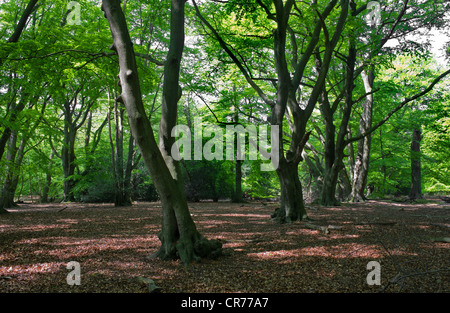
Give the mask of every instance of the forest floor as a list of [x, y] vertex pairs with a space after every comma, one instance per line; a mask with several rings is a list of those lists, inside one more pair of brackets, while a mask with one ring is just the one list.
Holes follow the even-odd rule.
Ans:
[[[281, 225], [271, 222], [270, 217], [278, 203], [251, 201], [243, 204], [203, 202], [190, 203], [191, 212], [199, 230], [206, 238], [222, 240], [224, 255], [215, 260], [205, 260], [185, 268], [179, 260], [167, 261], [156, 259], [145, 261], [147, 256], [158, 250], [160, 244], [157, 234], [160, 228], [161, 216], [161, 203], [137, 203], [130, 207], [116, 208], [111, 204], [22, 204], [8, 214], [0, 215], [0, 293], [56, 293], [60, 292], [93, 293], [148, 293], [147, 287], [137, 281], [136, 277], [152, 278], [163, 293], [210, 293], [240, 292], [249, 293], [342, 293], [403, 292], [450, 293], [450, 244], [443, 239], [450, 237], [450, 205], [437, 201], [425, 201], [421, 203], [397, 203], [389, 201], [370, 201], [363, 203], [347, 203], [334, 207], [313, 206], [308, 208], [309, 221]], [[72, 260], [80, 263], [81, 285], [68, 285], [66, 278], [73, 269], [66, 266]], [[376, 278], [368, 264], [371, 260], [380, 264], [380, 285], [368, 285], [367, 278]]]

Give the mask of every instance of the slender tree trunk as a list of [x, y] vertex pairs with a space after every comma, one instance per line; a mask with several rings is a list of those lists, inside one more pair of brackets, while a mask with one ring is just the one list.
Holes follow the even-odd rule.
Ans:
[[382, 130], [381, 126], [379, 130], [380, 142], [380, 152], [382, 163], [380, 169], [383, 174], [383, 180], [381, 188], [381, 194], [384, 195], [385, 195], [386, 184], [387, 174], [386, 172], [385, 157], [383, 145], [383, 137]]
[[115, 100], [114, 110], [115, 122], [115, 143], [116, 141], [115, 150], [115, 179], [116, 177], [115, 186], [115, 205], [116, 207], [129, 205], [130, 203], [126, 200], [125, 196], [124, 169], [123, 144], [123, 119], [124, 111], [122, 107], [118, 108], [118, 104]]
[[102, 8], [109, 23], [113, 40], [112, 49], [118, 53], [120, 70], [119, 75], [122, 93], [118, 98], [125, 104], [133, 136], [140, 149], [144, 162], [148, 168], [155, 186], [159, 193], [162, 205], [162, 230], [159, 235], [161, 242], [161, 248], [152, 256], [166, 259], [179, 257], [185, 265], [204, 257], [217, 257], [222, 251], [220, 240], [208, 241], [197, 231], [196, 226], [190, 214], [185, 196], [179, 168], [177, 164], [169, 154], [172, 142], [171, 131], [176, 122], [177, 113], [176, 106], [181, 94], [181, 89], [178, 84], [181, 56], [184, 45], [184, 12], [185, 0], [173, 0], [171, 7], [171, 33], [169, 50], [165, 65], [163, 103], [160, 127], [160, 147], [159, 149], [153, 134], [152, 126], [146, 115], [143, 104], [134, 52], [125, 17], [121, 9], [119, 0], [103, 0]]
[[422, 199], [423, 197], [421, 183], [421, 167], [420, 146], [420, 142], [422, 138], [420, 129], [414, 128], [411, 145], [411, 188], [409, 196], [410, 200]]
[[[242, 160], [239, 159], [236, 154], [235, 166], [235, 188], [233, 196], [233, 202], [238, 203], [243, 202], [242, 185]], [[238, 104], [235, 95], [234, 111], [235, 109], [234, 116], [234, 121], [235, 123], [239, 123], [239, 119]], [[238, 153], [237, 140], [238, 134], [236, 133], [233, 135], [235, 136], [234, 140], [235, 146], [235, 152]], [[233, 87], [234, 94], [236, 94], [236, 89], [234, 85]]]
[[41, 202], [44, 203], [48, 203], [49, 201], [49, 195], [52, 179], [53, 156], [53, 150], [50, 154], [49, 158], [48, 165], [46, 173], [46, 181], [45, 185], [43, 189], [43, 193], [41, 198]]
[[64, 141], [61, 155], [62, 159], [62, 163], [64, 175], [64, 197], [63, 201], [66, 202], [75, 201], [73, 190], [75, 183], [73, 176], [75, 172], [75, 143], [76, 131], [71, 122], [71, 115], [66, 115], [64, 130]]
[[108, 115], [108, 121], [109, 137], [111, 149], [111, 157], [113, 170], [114, 184], [114, 188], [115, 192], [114, 197], [114, 203], [115, 207], [126, 206], [132, 204], [125, 192], [125, 181], [123, 165], [123, 109], [118, 107], [118, 102], [114, 100], [114, 106], [113, 110], [114, 116], [114, 124], [115, 134], [114, 139], [112, 133], [111, 112], [111, 108], [109, 108]]
[[[363, 201], [366, 199], [365, 194], [365, 190], [369, 168], [370, 156], [371, 142], [372, 136], [369, 134], [358, 141], [357, 152], [356, 152], [353, 176], [352, 189], [352, 201], [355, 202]], [[360, 123], [359, 131], [361, 135], [372, 127], [372, 118], [373, 98], [373, 94], [368, 94], [365, 101]], [[374, 79], [374, 74], [371, 69], [367, 75], [364, 71], [361, 74], [363, 80], [366, 93], [372, 92]]]
[[8, 40], [9, 43], [16, 42], [18, 41], [27, 23], [29, 17], [35, 9], [37, 4], [38, 0], [30, 0], [27, 5], [19, 21], [14, 30], [14, 32]]
[[[231, 50], [215, 29], [206, 20], [201, 14], [195, 1], [193, 1], [197, 14], [202, 21], [212, 32], [221, 46], [241, 71], [249, 84], [253, 87], [258, 94], [271, 108], [271, 125], [279, 127], [281, 135], [283, 131], [283, 123], [287, 107], [291, 110], [293, 119], [292, 138], [290, 148], [285, 157], [282, 142], [283, 137], [279, 137], [279, 165], [277, 172], [280, 182], [282, 198], [280, 209], [271, 216], [282, 222], [287, 221], [292, 217], [296, 220], [306, 217], [306, 211], [304, 210], [303, 199], [298, 173], [298, 165], [301, 159], [301, 153], [307, 141], [304, 141], [306, 124], [313, 111], [319, 95], [323, 87], [333, 54], [334, 49], [338, 42], [347, 19], [349, 0], [341, 0], [341, 12], [333, 36], [326, 46], [324, 57], [323, 67], [319, 73], [314, 87], [305, 108], [301, 108], [296, 99], [296, 95], [307, 64], [319, 41], [323, 22], [333, 9], [338, 0], [331, 0], [322, 13], [321, 18], [315, 25], [312, 38], [305, 46], [305, 50], [295, 67], [295, 72], [292, 78], [287, 65], [286, 56], [286, 46], [287, 32], [291, 29], [288, 24], [295, 1], [273, 0], [273, 6], [276, 14], [270, 13], [270, 18], [277, 22], [277, 28], [273, 30], [274, 62], [277, 75], [277, 88], [276, 99], [273, 103], [265, 94], [263, 90], [255, 83], [246, 68]], [[293, 30], [291, 34], [292, 45], [296, 51], [297, 44]], [[292, 58], [294, 64], [297, 57], [294, 51]], [[260, 2], [265, 11], [270, 10]]]
[[127, 161], [125, 170], [124, 185], [124, 195], [123, 197], [125, 202], [129, 204], [130, 206], [132, 203], [131, 189], [132, 181], [132, 171], [135, 165], [134, 164], [135, 151], [134, 148], [134, 139], [131, 134], [130, 134], [128, 146], [128, 150]]

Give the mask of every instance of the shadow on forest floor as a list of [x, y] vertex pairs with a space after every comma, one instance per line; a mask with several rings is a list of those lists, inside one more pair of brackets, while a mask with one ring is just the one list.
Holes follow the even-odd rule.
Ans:
[[[432, 202], [421, 204], [393, 203], [386, 201], [369, 201], [365, 203], [348, 203], [334, 207], [315, 207], [308, 210], [310, 221], [279, 225], [270, 221], [270, 215], [276, 207], [276, 203], [251, 202], [240, 204], [221, 202], [216, 203], [208, 202], [190, 203], [191, 212], [200, 232], [208, 238], [221, 239], [225, 254], [217, 260], [206, 260], [184, 268], [179, 261], [165, 261], [157, 259], [146, 262], [145, 257], [160, 248], [157, 233], [160, 229], [161, 203], [137, 203], [130, 207], [114, 208], [112, 204], [23, 204], [8, 214], [0, 216], [0, 292], [147, 292], [147, 287], [136, 282], [135, 277], [139, 276], [153, 279], [163, 292], [241, 292], [264, 293], [343, 292], [450, 292], [449, 243], [439, 242], [443, 237], [450, 237], [450, 207], [442, 203]], [[78, 261], [81, 267], [81, 285], [69, 286], [66, 279], [71, 270], [65, 267], [71, 261]], [[381, 285], [368, 285], [366, 279], [370, 272], [366, 265], [371, 261], [378, 261], [381, 267]]]

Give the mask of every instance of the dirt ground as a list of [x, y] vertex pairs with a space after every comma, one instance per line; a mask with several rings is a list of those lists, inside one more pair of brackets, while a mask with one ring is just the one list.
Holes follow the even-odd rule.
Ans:
[[[138, 282], [137, 277], [150, 278], [165, 293], [238, 293], [348, 293], [399, 292], [448, 293], [450, 289], [450, 244], [443, 241], [450, 236], [450, 206], [438, 201], [417, 204], [382, 201], [371, 201], [364, 203], [347, 203], [334, 207], [308, 207], [309, 221], [281, 225], [271, 222], [270, 217], [278, 203], [249, 202], [243, 204], [203, 202], [190, 204], [191, 212], [200, 232], [208, 238], [222, 240], [224, 255], [215, 260], [205, 260], [185, 268], [180, 261], [146, 260], [146, 256], [156, 252], [160, 244], [157, 234], [160, 228], [161, 214], [161, 203], [137, 203], [130, 207], [116, 208], [111, 204], [22, 204], [8, 214], [0, 215], [0, 293], [148, 293], [147, 285]], [[71, 260], [80, 264], [80, 285], [69, 285], [66, 280], [74, 268], [66, 268]], [[367, 267], [370, 261], [378, 261], [380, 273], [373, 272], [377, 267]], [[380, 284], [369, 285], [368, 280], [376, 282], [378, 276]]]

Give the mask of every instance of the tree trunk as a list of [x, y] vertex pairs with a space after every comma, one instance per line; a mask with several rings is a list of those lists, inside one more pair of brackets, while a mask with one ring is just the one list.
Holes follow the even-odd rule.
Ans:
[[160, 145], [160, 150], [153, 135], [152, 125], [148, 119], [144, 109], [133, 47], [124, 15], [120, 6], [120, 0], [103, 0], [102, 8], [109, 23], [113, 40], [112, 49], [118, 53], [120, 70], [119, 75], [122, 93], [118, 98], [125, 104], [133, 136], [140, 149], [144, 162], [148, 168], [155, 186], [159, 193], [162, 205], [162, 230], [159, 235], [161, 242], [161, 248], [152, 256], [165, 259], [180, 258], [185, 265], [204, 257], [216, 257], [222, 252], [222, 246], [219, 240], [208, 241], [197, 231], [196, 226], [190, 214], [184, 192], [179, 168], [168, 152], [172, 146], [167, 146], [172, 140], [171, 131], [176, 122], [177, 111], [176, 106], [181, 94], [181, 89], [178, 84], [181, 55], [184, 45], [184, 10], [185, 0], [173, 0], [171, 7], [171, 33], [169, 50], [165, 65], [163, 104], [160, 128]]
[[2, 159], [4, 152], [5, 147], [7, 144], [11, 136], [12, 130], [11, 124], [13, 126], [17, 119], [17, 117], [20, 113], [25, 108], [26, 102], [27, 104], [29, 94], [27, 93], [23, 93], [17, 105], [13, 105], [9, 113], [5, 118], [4, 126], [5, 125], [7, 125], [4, 130], [1, 137], [0, 138], [0, 160]]
[[324, 159], [325, 163], [323, 175], [323, 182], [320, 203], [326, 206], [338, 204], [335, 197], [335, 193], [338, 175], [335, 168], [336, 157], [335, 134], [335, 127], [333, 121], [333, 117], [334, 113], [331, 108], [324, 88], [321, 98], [321, 103], [320, 110], [322, 115], [325, 128], [324, 129], [325, 134], [324, 151]]
[[410, 200], [423, 199], [421, 184], [421, 167], [420, 146], [420, 142], [422, 138], [420, 129], [414, 128], [411, 145], [411, 188], [409, 196]]
[[125, 195], [124, 172], [123, 142], [123, 117], [124, 111], [122, 107], [118, 108], [118, 104], [116, 100], [114, 106], [115, 128], [115, 143], [116, 141], [115, 150], [115, 179], [116, 177], [115, 186], [115, 205], [116, 207], [129, 205], [130, 203], [126, 200]]
[[61, 156], [64, 175], [64, 197], [63, 201], [68, 202], [75, 201], [73, 190], [75, 183], [73, 176], [75, 172], [75, 141], [76, 131], [71, 122], [71, 116], [66, 114], [65, 119], [66, 122], [64, 128], [64, 139]]
[[18, 149], [17, 146], [17, 131], [12, 131], [10, 138], [8, 142], [6, 156], [7, 165], [6, 176], [3, 185], [0, 201], [0, 208], [4, 209], [11, 208], [15, 206], [14, 200], [14, 196], [17, 184], [14, 186], [14, 178], [16, 174], [15, 172], [18, 170], [17, 165], [15, 162]]
[[[242, 161], [237, 155], [238, 152], [237, 141], [238, 134], [236, 133], [234, 134], [235, 138], [234, 139], [236, 156], [235, 165], [235, 188], [233, 196], [233, 202], [238, 203], [243, 202], [242, 185]], [[234, 85], [233, 87], [233, 91], [235, 96], [234, 103], [234, 121], [235, 123], [239, 123], [239, 117], [238, 104], [236, 98], [236, 89]]]
[[[335, 136], [334, 116], [337, 106], [335, 105], [331, 106], [325, 86], [322, 92], [320, 109], [325, 125], [325, 163], [323, 189], [322, 188], [321, 203], [324, 205], [338, 205], [339, 203], [336, 198], [336, 190], [340, 173], [344, 167], [343, 159], [344, 159], [345, 140], [353, 104], [352, 98], [354, 86], [354, 72], [357, 52], [354, 42], [350, 38], [349, 47], [349, 53], [345, 65], [346, 70], [344, 95], [345, 101], [343, 110], [341, 123], [339, 129], [339, 133]], [[320, 58], [317, 63], [320, 69]]]
[[[358, 141], [357, 152], [356, 151], [352, 187], [352, 202], [357, 202], [366, 200], [365, 194], [365, 190], [369, 168], [370, 157], [371, 141], [372, 136], [369, 134]], [[373, 94], [368, 94], [365, 101], [361, 118], [359, 130], [360, 134], [364, 133], [372, 127], [372, 118], [373, 98]], [[367, 75], [364, 71], [361, 73], [366, 93], [372, 92], [374, 79], [374, 74], [371, 69]]]
[[298, 163], [288, 162], [283, 158], [279, 163], [279, 165], [276, 171], [279, 178], [281, 189], [280, 208], [276, 210], [272, 217], [277, 223], [288, 223], [305, 219], [307, 215], [304, 204], [301, 183], [298, 176]]
[[233, 196], [233, 202], [238, 203], [243, 202], [242, 183], [242, 160], [236, 160], [235, 163], [235, 188]]
[[13, 130], [13, 134], [11, 135], [10, 144], [8, 145], [7, 158], [9, 162], [7, 173], [3, 187], [2, 196], [0, 200], [0, 208], [12, 208], [18, 205], [14, 202], [14, 199], [18, 184], [20, 176], [20, 170], [21, 166], [25, 153], [25, 147], [27, 143], [29, 138], [24, 134], [21, 140], [19, 147], [16, 146], [17, 138], [17, 132]]
[[7, 42], [9, 43], [13, 43], [18, 41], [21, 35], [21, 34], [25, 28], [29, 17], [36, 8], [36, 3], [37, 5], [38, 0], [30, 0], [27, 5], [19, 21], [14, 30], [14, 32], [8, 40]]
[[135, 165], [134, 162], [135, 153], [134, 146], [134, 139], [131, 134], [130, 134], [128, 146], [128, 153], [126, 166], [125, 170], [124, 185], [124, 201], [129, 204], [132, 204], [131, 188], [132, 184], [132, 171]]
[[[131, 204], [131, 199], [128, 192], [126, 192], [124, 167], [123, 148], [123, 119], [124, 109], [118, 107], [119, 103], [115, 99], [113, 108], [114, 112], [114, 139], [112, 134], [111, 111], [111, 107], [109, 107], [108, 114], [108, 123], [109, 137], [111, 149], [111, 157], [113, 170], [114, 184], [114, 203], [115, 207], [127, 206]], [[109, 95], [107, 99], [111, 99]]]
[[48, 203], [49, 201], [49, 195], [52, 179], [53, 156], [53, 151], [50, 152], [50, 153], [47, 170], [46, 173], [46, 181], [45, 185], [43, 189], [43, 193], [41, 199], [41, 203]]

